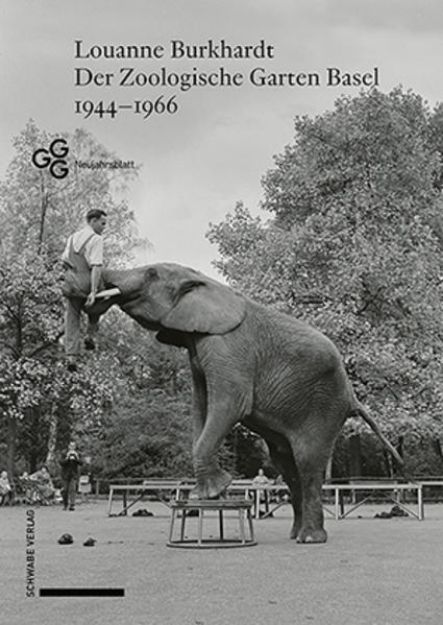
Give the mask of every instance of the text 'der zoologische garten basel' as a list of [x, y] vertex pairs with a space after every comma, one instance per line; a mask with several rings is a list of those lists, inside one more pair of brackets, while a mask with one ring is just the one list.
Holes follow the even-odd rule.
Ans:
[[238, 89], [249, 87], [257, 90], [291, 88], [348, 87], [377, 87], [380, 79], [378, 67], [361, 69], [327, 66], [316, 71], [291, 67], [284, 70], [275, 69], [280, 66], [276, 46], [263, 39], [246, 44], [238, 44], [224, 39], [216, 40], [210, 39], [202, 43], [173, 39], [166, 44], [150, 43], [138, 45], [102, 44], [89, 44], [78, 38], [74, 43], [74, 82], [78, 95], [74, 103], [75, 113], [83, 117], [114, 118], [122, 113], [135, 115], [143, 119], [149, 119], [155, 116], [176, 114], [182, 105], [184, 95], [198, 89]]

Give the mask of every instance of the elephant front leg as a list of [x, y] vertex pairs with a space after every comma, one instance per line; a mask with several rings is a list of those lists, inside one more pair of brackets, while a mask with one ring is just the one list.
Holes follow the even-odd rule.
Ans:
[[209, 408], [201, 434], [195, 442], [193, 452], [194, 471], [197, 481], [197, 494], [200, 499], [216, 498], [227, 488], [232, 480], [232, 476], [226, 471], [220, 467], [217, 457], [217, 453], [223, 440], [232, 428], [238, 419], [234, 406], [229, 402], [214, 402]]
[[193, 382], [193, 442], [194, 448], [203, 430], [206, 418], [207, 406], [207, 395], [205, 378], [201, 371], [197, 368], [191, 360], [191, 366]]

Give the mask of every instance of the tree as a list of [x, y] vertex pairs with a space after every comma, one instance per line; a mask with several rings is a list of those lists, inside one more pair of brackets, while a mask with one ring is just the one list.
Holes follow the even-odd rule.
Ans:
[[100, 437], [95, 439], [95, 444], [90, 446], [96, 469], [105, 478], [126, 477], [175, 476], [192, 475], [192, 433], [189, 398], [174, 397], [158, 389], [145, 396], [125, 394], [115, 402], [113, 409], [107, 416], [105, 421], [106, 425]]
[[[443, 394], [441, 361], [442, 351], [441, 304], [442, 282], [441, 246], [438, 229], [441, 165], [434, 129], [442, 111], [431, 112], [418, 95], [397, 89], [386, 95], [374, 90], [353, 98], [343, 97], [336, 102], [333, 110], [313, 118], [295, 118], [295, 140], [275, 160], [276, 166], [263, 177], [264, 196], [263, 207], [271, 216], [267, 223], [252, 217], [241, 203], [221, 224], [211, 225], [208, 238], [218, 246], [220, 257], [215, 263], [229, 282], [264, 303], [307, 320], [332, 338], [341, 351], [358, 395], [374, 412], [386, 433], [396, 440], [405, 435], [436, 436], [442, 433]], [[349, 420], [346, 427], [347, 436], [359, 434], [365, 426], [358, 421]]]
[[[91, 209], [101, 209], [108, 213], [108, 233], [106, 239], [106, 256], [117, 266], [132, 261], [132, 254], [137, 247], [148, 244], [145, 240], [138, 237], [134, 216], [125, 199], [129, 183], [136, 177], [138, 169], [87, 168], [78, 166], [77, 162], [113, 161], [117, 159], [116, 155], [97, 142], [90, 133], [80, 129], [75, 130], [72, 134], [66, 133], [51, 134], [40, 130], [31, 119], [25, 128], [13, 141], [15, 154], [7, 170], [5, 179], [0, 186], [0, 222], [3, 249], [28, 247], [30, 251], [41, 252], [44, 246], [49, 255], [58, 258], [68, 235], [80, 227], [84, 220], [86, 212]], [[58, 179], [53, 177], [48, 169], [38, 169], [32, 165], [32, 154], [39, 148], [46, 147], [56, 138], [65, 138], [69, 147], [68, 161], [69, 173], [66, 178]]]
[[[31, 165], [32, 154], [38, 148], [49, 145], [55, 136], [40, 130], [31, 120], [24, 130], [14, 141], [15, 155], [0, 186], [0, 230], [2, 234], [0, 250], [0, 382], [0, 422], [7, 431], [7, 469], [13, 475], [18, 433], [20, 436], [20, 450], [33, 449], [31, 465], [40, 460], [53, 461], [57, 439], [57, 426], [62, 415], [71, 423], [67, 431], [91, 427], [94, 418], [98, 419], [112, 396], [111, 384], [116, 389], [119, 385], [110, 379], [100, 380], [100, 363], [96, 363], [96, 370], [85, 368], [80, 376], [68, 376], [58, 364], [63, 321], [63, 305], [60, 293], [60, 268], [57, 263], [67, 236], [79, 226], [88, 208], [101, 208], [108, 212], [111, 233], [108, 239], [107, 257], [115, 266], [128, 263], [134, 248], [142, 242], [137, 236], [133, 215], [123, 197], [131, 174], [117, 170], [78, 170], [75, 166], [75, 159], [115, 159], [114, 155], [96, 142], [91, 135], [78, 129], [71, 135], [61, 133], [70, 146], [69, 177], [62, 179], [53, 178], [47, 169], [37, 169]], [[43, 457], [34, 455], [41, 437], [46, 440], [47, 448]]]

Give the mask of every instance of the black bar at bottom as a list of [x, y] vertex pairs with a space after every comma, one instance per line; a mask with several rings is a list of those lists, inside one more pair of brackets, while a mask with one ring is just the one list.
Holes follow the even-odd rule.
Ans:
[[122, 597], [126, 594], [123, 588], [39, 588], [39, 597], [65, 597], [69, 596], [76, 597]]

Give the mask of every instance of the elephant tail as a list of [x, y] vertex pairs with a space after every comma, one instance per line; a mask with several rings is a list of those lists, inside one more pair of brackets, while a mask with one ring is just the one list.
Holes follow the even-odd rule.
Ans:
[[397, 451], [384, 435], [383, 435], [376, 422], [369, 414], [367, 410], [363, 406], [359, 401], [354, 409], [353, 413], [362, 417], [364, 420], [370, 427], [393, 457], [400, 468], [403, 469], [404, 465], [404, 461], [401, 457]]

